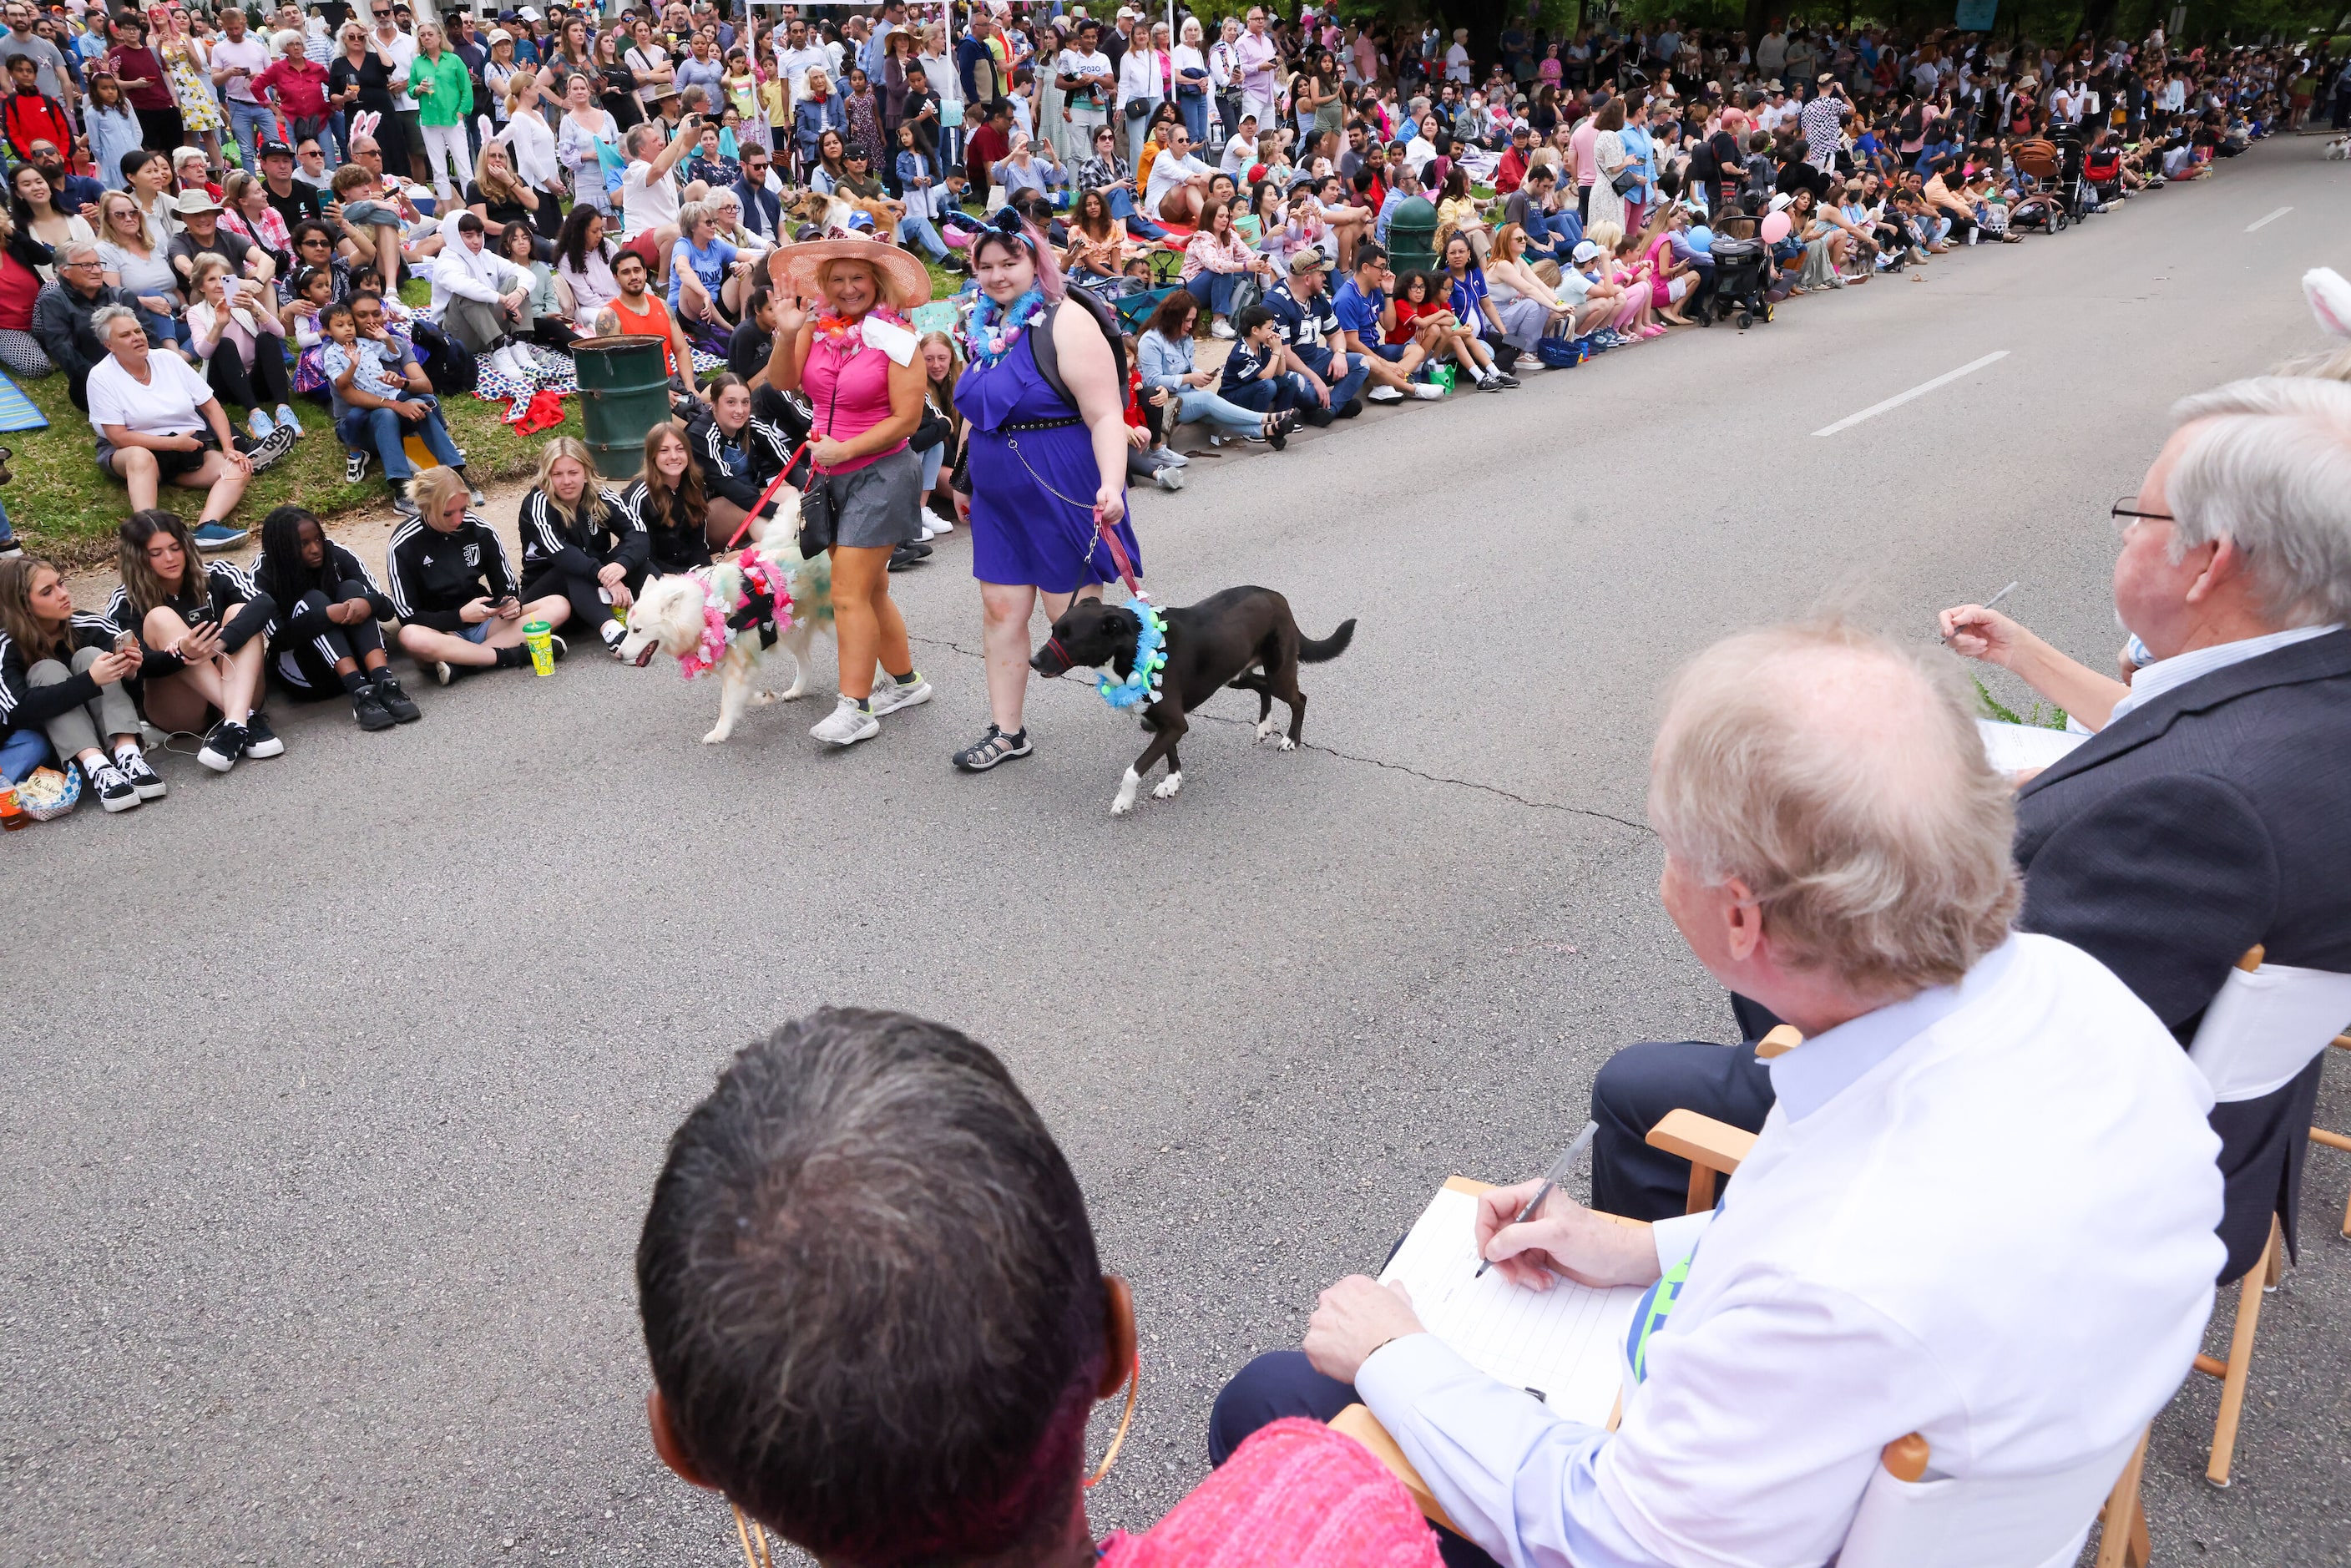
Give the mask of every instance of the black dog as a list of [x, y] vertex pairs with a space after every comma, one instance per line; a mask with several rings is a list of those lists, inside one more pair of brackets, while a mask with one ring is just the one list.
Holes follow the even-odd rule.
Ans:
[[[1188, 730], [1187, 715], [1226, 685], [1258, 693], [1261, 705], [1256, 737], [1261, 741], [1276, 727], [1270, 713], [1277, 696], [1289, 706], [1291, 719], [1280, 748], [1290, 751], [1301, 738], [1305, 699], [1298, 685], [1298, 665], [1333, 660], [1349, 646], [1356, 622], [1350, 618], [1325, 640], [1302, 639], [1285, 597], [1264, 588], [1238, 586], [1192, 606], [1165, 610], [1165, 657], [1159, 697], [1144, 711], [1143, 723], [1153, 741], [1125, 773], [1112, 807], [1113, 815], [1131, 810], [1142, 778], [1165, 757], [1168, 775], [1154, 794], [1166, 800], [1180, 790], [1182, 772], [1176, 747]], [[1077, 601], [1054, 623], [1050, 637], [1029, 661], [1039, 674], [1053, 678], [1074, 667], [1110, 666], [1122, 680], [1132, 673], [1142, 624], [1136, 611], [1089, 600]]]

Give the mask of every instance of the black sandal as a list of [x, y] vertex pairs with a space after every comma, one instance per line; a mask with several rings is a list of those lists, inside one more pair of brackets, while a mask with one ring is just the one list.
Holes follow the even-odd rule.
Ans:
[[985, 772], [1004, 761], [1029, 756], [1033, 748], [1024, 728], [1015, 736], [1007, 736], [992, 722], [984, 736], [976, 742], [952, 755], [951, 763], [956, 769], [968, 773]]

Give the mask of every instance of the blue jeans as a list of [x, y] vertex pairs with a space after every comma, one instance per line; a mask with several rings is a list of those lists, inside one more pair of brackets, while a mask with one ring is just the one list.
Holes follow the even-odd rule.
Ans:
[[937, 231], [927, 217], [910, 210], [898, 225], [898, 237], [902, 240], [912, 238], [933, 260], [945, 260], [951, 254]]
[[1238, 273], [1222, 273], [1202, 270], [1184, 285], [1189, 293], [1210, 309], [1214, 317], [1221, 318], [1230, 315], [1234, 292], [1243, 274]]
[[1107, 198], [1112, 216], [1124, 223], [1130, 233], [1140, 238], [1157, 239], [1165, 237], [1168, 231], [1142, 214], [1135, 205], [1132, 194], [1122, 186], [1111, 190]]
[[349, 448], [373, 448], [379, 455], [387, 481], [404, 481], [413, 476], [413, 469], [404, 450], [404, 436], [412, 428], [437, 460], [452, 468], [462, 466], [465, 460], [452, 442], [434, 398], [427, 396], [404, 401], [423, 402], [430, 411], [425, 419], [413, 424], [390, 408], [354, 409], [337, 421], [337, 434]]
[[1228, 402], [1260, 413], [1306, 409], [1318, 409], [1322, 406], [1310, 383], [1294, 372], [1286, 372], [1270, 379], [1253, 380], [1240, 386], [1224, 388], [1222, 393]]
[[1332, 388], [1331, 407], [1334, 412], [1359, 396], [1369, 377], [1368, 362], [1361, 356], [1351, 354], [1334, 356], [1328, 348], [1318, 345], [1305, 345], [1291, 350]]
[[1179, 422], [1205, 421], [1228, 434], [1255, 434], [1262, 431], [1263, 420], [1259, 413], [1228, 401], [1211, 390], [1186, 387], [1176, 391]]
[[192, 333], [183, 321], [149, 310], [142, 307], [133, 308], [152, 345], [189, 344], [192, 340]]
[[49, 763], [52, 749], [47, 735], [38, 727], [9, 730], [0, 740], [0, 779], [11, 784], [20, 781], [37, 768]]
[[1195, 144], [1206, 144], [1207, 115], [1207, 101], [1205, 89], [1196, 93], [1188, 92], [1179, 85], [1176, 95], [1176, 103], [1188, 134]]
[[274, 139], [276, 135], [276, 117], [266, 107], [224, 98], [222, 102], [228, 114], [230, 126], [239, 146], [245, 170], [259, 177], [258, 145], [261, 141]]

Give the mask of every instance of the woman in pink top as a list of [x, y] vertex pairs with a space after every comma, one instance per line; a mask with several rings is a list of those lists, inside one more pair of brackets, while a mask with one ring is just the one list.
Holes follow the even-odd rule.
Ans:
[[1079, 1185], [1051, 1135], [997, 1057], [956, 1030], [901, 1013], [823, 1009], [743, 1051], [671, 1140], [635, 1255], [642, 1319], [653, 1385], [646, 1406], [655, 1451], [685, 1481], [716, 1490], [736, 1508], [747, 1554], [769, 1528], [826, 1563], [1022, 1568], [1440, 1568], [1435, 1536], [1398, 1482], [1364, 1448], [1312, 1420], [1280, 1420], [1256, 1433], [1151, 1530], [1095, 1542], [1084, 1490], [1111, 1470], [1127, 1426], [1092, 1465], [1085, 1436], [1096, 1403], [1123, 1398], [1130, 1419], [1142, 1377], [1132, 1291], [1103, 1271]]
[[[770, 382], [780, 392], [800, 392], [814, 413], [813, 476], [801, 502], [803, 549], [824, 547], [832, 564], [831, 591], [840, 649], [840, 697], [835, 710], [811, 728], [813, 737], [842, 747], [879, 733], [878, 716], [927, 701], [933, 691], [914, 668], [905, 628], [887, 586], [893, 561], [920, 559], [921, 460], [906, 444], [919, 423], [927, 383], [917, 336], [901, 317], [929, 298], [929, 274], [910, 253], [867, 240], [837, 239], [788, 246], [770, 261], [778, 298]], [[887, 677], [875, 690], [877, 659]]]

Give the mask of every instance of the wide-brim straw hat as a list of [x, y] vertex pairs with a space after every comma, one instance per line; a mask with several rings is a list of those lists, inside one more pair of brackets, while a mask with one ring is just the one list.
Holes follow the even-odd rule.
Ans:
[[925, 303], [931, 298], [932, 280], [923, 263], [908, 251], [875, 241], [852, 238], [829, 238], [784, 246], [769, 256], [770, 280], [778, 289], [814, 302], [823, 298], [819, 270], [828, 262], [844, 259], [868, 263], [879, 273], [892, 297], [889, 303], [902, 313]]

